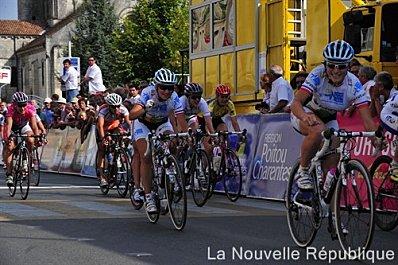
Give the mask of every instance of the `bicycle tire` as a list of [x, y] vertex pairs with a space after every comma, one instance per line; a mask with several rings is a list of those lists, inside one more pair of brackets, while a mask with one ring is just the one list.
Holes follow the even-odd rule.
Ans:
[[[130, 190], [129, 192], [130, 196], [129, 194], [131, 204], [132, 204], [134, 209], [136, 210], [140, 210], [144, 204], [144, 201], [138, 201], [134, 200], [133, 195], [134, 188], [134, 184], [133, 182], [130, 186]], [[143, 195], [144, 197], [144, 194]]]
[[[351, 175], [346, 177], [346, 183], [343, 182], [343, 178], [340, 176], [337, 182], [335, 193], [334, 207], [336, 220], [335, 223], [336, 232], [341, 246], [346, 253], [350, 250], [358, 250], [358, 248], [365, 251], [370, 248], [374, 232], [374, 210], [373, 187], [370, 181], [369, 174], [366, 168], [360, 160], [351, 159], [346, 164], [346, 173]], [[361, 220], [357, 224], [351, 225], [352, 220], [359, 219]], [[342, 216], [346, 212], [353, 215], [346, 218]], [[365, 237], [357, 243], [353, 241], [360, 237]], [[354, 203], [364, 199], [364, 201], [355, 206]], [[358, 174], [359, 174], [363, 177], [362, 185]], [[359, 231], [362, 225], [364, 225], [364, 231]], [[355, 181], [352, 181], [350, 176], [354, 178]], [[350, 187], [352, 187], [352, 192], [350, 192]], [[368, 216], [369, 220], [364, 220]]]
[[202, 207], [208, 200], [211, 189], [210, 176], [212, 171], [211, 164], [210, 160], [206, 152], [202, 149], [196, 149], [194, 156], [194, 163], [192, 163], [190, 172], [191, 178], [190, 185], [191, 183], [191, 190], [195, 204], [199, 207]]
[[[104, 186], [99, 185], [101, 186], [100, 187], [101, 192], [103, 195], [107, 195], [109, 193], [110, 187], [109, 180], [111, 179], [111, 175], [113, 171], [113, 165], [108, 162], [106, 158], [104, 160], [104, 168], [103, 172], [104, 176], [108, 182], [108, 185]], [[97, 169], [98, 171], [101, 169]]]
[[[129, 184], [131, 172], [130, 167], [130, 162], [129, 158], [127, 154], [124, 150], [120, 150], [115, 156], [115, 161], [116, 165], [115, 169], [116, 169], [115, 175], [117, 191], [119, 195], [121, 198], [125, 198], [129, 190]], [[120, 159], [121, 167], [118, 167], [117, 162], [116, 163], [118, 157]]]
[[[32, 152], [32, 173], [31, 181], [34, 186], [39, 186], [41, 174], [40, 167], [40, 159], [39, 155], [38, 148], [34, 148]], [[36, 165], [34, 162], [36, 159]]]
[[231, 202], [237, 201], [241, 194], [242, 186], [242, 171], [240, 161], [235, 152], [232, 149], [228, 148], [225, 151], [224, 158], [221, 165], [221, 169], [223, 180], [224, 189], [227, 197]]
[[[314, 219], [313, 212], [305, 208], [300, 208], [300, 206], [294, 203], [293, 199], [296, 194], [299, 190], [295, 178], [299, 168], [299, 162], [296, 162], [291, 171], [288, 182], [285, 200], [286, 204], [287, 212], [287, 219], [288, 223], [289, 231], [294, 241], [298, 246], [303, 248], [309, 246], [313, 241], [317, 233], [318, 229], [313, 225]], [[303, 218], [307, 212], [309, 218], [302, 223], [302, 226], [299, 219], [303, 219]], [[301, 235], [299, 231], [304, 230], [305, 235]], [[304, 210], [301, 213], [300, 210]], [[308, 229], [306, 232], [306, 227]]]
[[[19, 183], [21, 199], [26, 200], [28, 196], [30, 187], [30, 181], [32, 170], [32, 158], [30, 153], [27, 148], [22, 148], [21, 151], [21, 160], [19, 161], [23, 162], [24, 159], [26, 159], [27, 167], [27, 172], [24, 172], [24, 169], [20, 170], [21, 175], [20, 173]], [[21, 165], [20, 169], [23, 166]]]
[[185, 181], [180, 169], [177, 159], [174, 155], [169, 155], [167, 158], [167, 167], [163, 172], [163, 177], [165, 180], [165, 189], [167, 201], [171, 219], [174, 226], [177, 230], [182, 231], [185, 226], [186, 222], [187, 214], [187, 199], [185, 185]]
[[[374, 161], [370, 169], [370, 177], [373, 184], [374, 191], [375, 209], [375, 222], [377, 226], [381, 229], [385, 231], [390, 231], [398, 226], [398, 214], [397, 210], [398, 202], [398, 183], [391, 180], [390, 175], [390, 165], [392, 161], [391, 157], [385, 155], [381, 155]], [[375, 177], [380, 178], [382, 182], [379, 184], [375, 184]], [[397, 198], [392, 198], [395, 196]]]

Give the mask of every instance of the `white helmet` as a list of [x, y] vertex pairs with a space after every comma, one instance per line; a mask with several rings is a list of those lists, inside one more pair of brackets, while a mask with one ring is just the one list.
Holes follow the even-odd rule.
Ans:
[[169, 69], [162, 68], [155, 72], [154, 80], [156, 84], [167, 85], [174, 85], [177, 83], [177, 79], [174, 73], [169, 70]]
[[28, 100], [28, 96], [23, 92], [15, 92], [13, 95], [13, 102], [18, 103], [26, 103]]
[[324, 47], [323, 55], [325, 59], [326, 62], [334, 63], [339, 64], [349, 63], [353, 58], [354, 56], [354, 50], [351, 45], [343, 40], [338, 40], [331, 42]]
[[113, 106], [120, 106], [122, 103], [122, 97], [119, 95], [115, 93], [112, 93], [110, 94], [105, 97], [105, 101], [108, 105]]

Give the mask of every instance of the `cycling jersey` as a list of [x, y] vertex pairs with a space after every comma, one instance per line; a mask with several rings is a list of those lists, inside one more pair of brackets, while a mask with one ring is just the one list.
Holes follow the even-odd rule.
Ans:
[[209, 109], [211, 113], [212, 118], [221, 118], [228, 114], [233, 117], [234, 116], [236, 116], [236, 112], [234, 104], [230, 99], [228, 102], [225, 106], [220, 106], [215, 98], [214, 100], [209, 103]]
[[206, 102], [203, 98], [201, 98], [197, 106], [198, 107], [192, 108], [189, 103], [189, 97], [188, 99], [185, 95], [181, 97], [180, 96], [181, 105], [182, 103], [182, 108], [184, 112], [186, 120], [188, 120], [192, 118], [193, 116], [206, 117], [210, 116], [210, 113], [209, 108]]
[[109, 109], [109, 107], [105, 105], [101, 107], [98, 113], [98, 117], [103, 117], [104, 119], [104, 129], [108, 128], [108, 126], [112, 124], [113, 121], [117, 120], [121, 121], [123, 118], [129, 114], [128, 110], [122, 104], [119, 109], [118, 107], [115, 112], [111, 112]]
[[139, 99], [137, 103], [138, 104], [145, 108], [146, 112], [146, 116], [145, 121], [151, 123], [163, 123], [167, 121], [169, 115], [173, 110], [176, 115], [183, 113], [182, 105], [180, 100], [176, 92], [174, 91], [169, 99], [163, 101], [159, 100], [157, 94], [155, 86], [149, 86], [143, 90]]
[[389, 131], [395, 135], [398, 135], [398, 92], [394, 87], [390, 92], [389, 98], [384, 105], [382, 110], [380, 114], [380, 119], [382, 124], [385, 129]]
[[26, 107], [24, 109], [23, 113], [19, 113], [16, 108], [18, 108], [17, 107], [16, 103], [12, 103], [8, 108], [7, 117], [11, 117], [13, 121], [12, 126], [12, 131], [16, 131], [21, 129], [26, 125], [28, 124], [30, 120], [36, 113], [35, 106], [30, 103], [28, 103]]
[[300, 89], [305, 91], [313, 96], [309, 103], [306, 106], [314, 112], [319, 118], [328, 120], [335, 119], [336, 112], [345, 110], [347, 108], [352, 104], [356, 106], [367, 105], [370, 101], [370, 97], [363, 88], [360, 82], [356, 76], [349, 72], [346, 75], [341, 85], [337, 87], [330, 83], [325, 71], [324, 65], [321, 65], [312, 70]]

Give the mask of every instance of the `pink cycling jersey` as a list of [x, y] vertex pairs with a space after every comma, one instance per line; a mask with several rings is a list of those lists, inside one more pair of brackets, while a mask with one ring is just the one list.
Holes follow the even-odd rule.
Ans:
[[27, 124], [28, 124], [30, 120], [36, 113], [35, 106], [29, 103], [27, 105], [24, 109], [23, 113], [19, 113], [17, 110], [17, 105], [16, 103], [12, 103], [8, 108], [7, 114], [7, 118], [12, 116], [13, 124], [12, 129], [19, 129], [23, 127]]

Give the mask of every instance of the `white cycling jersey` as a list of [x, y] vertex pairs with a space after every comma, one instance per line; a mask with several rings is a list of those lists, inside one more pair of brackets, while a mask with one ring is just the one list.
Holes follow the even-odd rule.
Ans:
[[383, 126], [386, 129], [392, 133], [396, 135], [398, 135], [398, 92], [394, 87], [390, 92], [389, 99], [386, 101], [380, 114], [380, 119]]
[[357, 106], [370, 103], [370, 97], [363, 88], [360, 82], [356, 76], [349, 72], [346, 75], [341, 85], [337, 87], [330, 83], [325, 71], [324, 65], [320, 65], [311, 71], [309, 75], [306, 79], [301, 88], [313, 96], [311, 101], [306, 106], [315, 112], [322, 112], [327, 116], [336, 114], [336, 112], [344, 110], [353, 104]]
[[139, 104], [145, 108], [146, 112], [147, 119], [152, 123], [164, 122], [168, 117], [173, 110], [175, 114], [179, 114], [183, 112], [182, 105], [180, 100], [176, 92], [174, 91], [169, 99], [164, 101], [159, 100], [156, 91], [155, 86], [149, 86], [143, 90], [137, 104]]
[[205, 100], [202, 97], [200, 100], [197, 107], [193, 108], [191, 107], [189, 103], [189, 99], [184, 95], [185, 96], [180, 97], [180, 99], [185, 116], [187, 120], [193, 117], [194, 116], [208, 117], [210, 116], [210, 112], [207, 104]]

